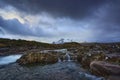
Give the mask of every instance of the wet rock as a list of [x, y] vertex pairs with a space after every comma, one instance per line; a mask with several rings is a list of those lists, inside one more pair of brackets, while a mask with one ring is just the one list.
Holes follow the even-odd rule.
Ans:
[[105, 76], [112, 75], [120, 75], [120, 66], [118, 65], [116, 65], [102, 61], [93, 61], [92, 63], [91, 61], [90, 68], [92, 72], [93, 73], [97, 75]]
[[18, 63], [22, 65], [29, 64], [39, 63], [40, 64], [46, 64], [55, 63], [59, 60], [58, 59], [56, 54], [48, 53], [44, 54], [44, 53], [35, 52], [37, 53], [28, 53], [22, 56], [21, 58], [17, 60]]

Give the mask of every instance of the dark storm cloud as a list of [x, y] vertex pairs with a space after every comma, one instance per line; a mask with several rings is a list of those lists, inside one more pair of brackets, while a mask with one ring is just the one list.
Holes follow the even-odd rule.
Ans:
[[[87, 24], [90, 25], [86, 28], [86, 32], [88, 31], [89, 32], [91, 30], [93, 34], [90, 35], [92, 35], [91, 39], [87, 40], [96, 41], [120, 41], [120, 0], [1, 0], [0, 3], [0, 8], [6, 7], [6, 6], [10, 5], [14, 7], [20, 11], [25, 13], [30, 14], [33, 16], [36, 14], [40, 15], [40, 13], [45, 12], [53, 16], [50, 17], [57, 17], [58, 17], [62, 19], [63, 18], [69, 17], [70, 19], [79, 23], [80, 22], [86, 23], [86, 24], [82, 26], [80, 25], [77, 27], [71, 25], [65, 29], [68, 30], [72, 30], [70, 28], [76, 27], [75, 28], [77, 31], [78, 27], [83, 27]], [[32, 34], [31, 31], [31, 29], [20, 23], [16, 19], [12, 20], [2, 20], [4, 19], [0, 18], [0, 26], [8, 32], [15, 34], [30, 35], [37, 36], [41, 34], [44, 36], [44, 31], [43, 31], [40, 29], [35, 29], [37, 30], [41, 30], [36, 32], [41, 32], [36, 34], [32, 30]], [[13, 23], [15, 24], [16, 28], [13, 27]], [[67, 20], [63, 22], [63, 24], [67, 22]], [[93, 22], [91, 24], [91, 21], [95, 21]], [[47, 24], [46, 22], [43, 24]], [[67, 31], [66, 30], [66, 32], [67, 35]], [[65, 25], [61, 26], [62, 27]], [[57, 18], [53, 18], [55, 19]]]
[[7, 4], [2, 1], [4, 0], [1, 0], [0, 3], [0, 8], [7, 6], [5, 5]]
[[107, 0], [3, 0], [4, 3], [9, 4], [15, 7], [20, 10], [28, 13], [35, 14], [43, 12], [46, 12], [54, 16], [59, 16], [57, 17], [61, 16], [59, 17], [63, 16], [62, 17], [64, 16], [72, 18], [80, 18], [78, 19], [82, 18], [81, 19], [92, 14], [92, 12], [98, 8], [102, 5], [106, 3], [107, 2], [109, 1]]
[[95, 32], [96, 34], [95, 38], [98, 40], [111, 41], [120, 41], [120, 1], [116, 0], [115, 1], [108, 4], [107, 6], [103, 6], [101, 10], [102, 14], [99, 13], [99, 16], [96, 20], [98, 21], [95, 21], [95, 25], [96, 24], [93, 30], [94, 30], [94, 34]]
[[17, 19], [13, 19], [5, 20], [1, 17], [0, 18], [0, 32], [4, 33], [7, 32], [7, 34], [19, 35], [24, 36], [35, 36], [40, 37], [45, 36], [43, 37], [47, 36], [51, 36], [46, 33], [46, 35], [43, 30], [39, 28], [36, 29], [36, 28], [33, 29], [29, 27], [29, 25], [24, 24], [20, 23]]

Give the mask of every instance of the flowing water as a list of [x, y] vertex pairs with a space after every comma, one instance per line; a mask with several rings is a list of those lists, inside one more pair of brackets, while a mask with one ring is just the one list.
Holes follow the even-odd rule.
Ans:
[[18, 55], [14, 55], [4, 56], [0, 57], [0, 65], [3, 65], [15, 62], [17, 59], [18, 59], [23, 55], [19, 54], [20, 55], [16, 54]]
[[58, 62], [62, 62], [60, 58], [58, 58]]
[[71, 58], [68, 52], [66, 52], [67, 61], [71, 61]]

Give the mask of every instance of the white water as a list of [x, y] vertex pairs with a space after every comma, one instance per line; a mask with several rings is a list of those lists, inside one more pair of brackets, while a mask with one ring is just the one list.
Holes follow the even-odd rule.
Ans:
[[67, 61], [71, 61], [71, 58], [68, 52], [66, 52]]
[[50, 51], [59, 52], [66, 53], [67, 51], [67, 49], [57, 49], [53, 50], [44, 50], [39, 52], [44, 53], [49, 53]]
[[62, 62], [60, 58], [58, 58], [58, 62]]
[[[57, 52], [65, 53], [65, 55], [66, 59], [64, 60], [63, 61], [69, 61], [68, 62], [72, 61], [71, 58], [69, 50], [68, 52], [67, 49], [56, 49], [54, 50], [44, 50], [39, 52], [44, 53], [49, 53], [50, 51]], [[59, 57], [58, 58], [58, 62], [62, 62], [62, 61]]]
[[82, 80], [106, 80], [102, 77], [99, 77], [89, 74], [81, 72], [79, 72], [79, 78]]
[[15, 62], [15, 61], [21, 57], [23, 55], [10, 55], [8, 56], [4, 56], [0, 57], [0, 65], [3, 65]]

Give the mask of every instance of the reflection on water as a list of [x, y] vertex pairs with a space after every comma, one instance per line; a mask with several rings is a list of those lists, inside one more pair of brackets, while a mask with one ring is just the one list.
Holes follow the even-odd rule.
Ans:
[[4, 56], [0, 57], [0, 65], [2, 65], [12, 63], [14, 62], [22, 56], [23, 55], [10, 55], [8, 56]]

